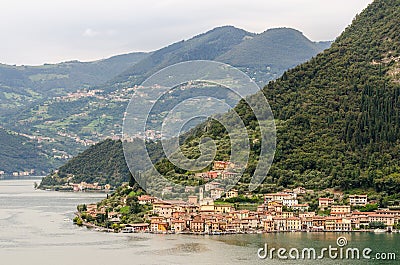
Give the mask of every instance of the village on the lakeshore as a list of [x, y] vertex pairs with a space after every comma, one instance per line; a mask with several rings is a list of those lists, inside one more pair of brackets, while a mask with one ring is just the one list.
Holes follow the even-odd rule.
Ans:
[[[148, 195], [142, 195], [137, 198], [139, 204], [147, 206], [149, 210], [144, 217], [145, 222], [137, 223], [125, 223], [121, 222], [122, 213], [97, 204], [85, 205], [85, 209], [77, 214], [88, 216], [95, 220], [102, 216], [112, 225], [108, 227], [99, 227], [90, 222], [82, 222], [89, 227], [94, 227], [98, 230], [118, 232], [182, 233], [195, 234], [224, 234], [247, 233], [282, 232], [295, 232], [299, 231], [310, 232], [336, 232], [359, 231], [392, 232], [398, 231], [400, 224], [400, 210], [394, 209], [376, 209], [365, 211], [367, 205], [371, 205], [366, 194], [356, 194], [350, 195], [344, 200], [339, 198], [344, 194], [338, 194], [338, 198], [318, 197], [318, 209], [314, 211], [309, 210], [310, 206], [304, 198], [307, 193], [314, 193], [314, 191], [299, 187], [292, 189], [285, 189], [276, 193], [262, 194], [263, 202], [254, 209], [236, 209], [234, 204], [225, 201], [239, 196], [238, 190], [233, 189], [226, 191], [220, 188], [218, 181], [211, 181], [222, 174], [231, 174], [226, 171], [229, 167], [229, 162], [215, 161], [213, 171], [202, 173], [204, 177], [211, 179], [204, 188], [200, 188], [198, 196], [189, 196], [187, 200], [170, 200], [162, 199]], [[122, 198], [121, 204], [125, 206], [128, 195]], [[244, 195], [249, 197], [254, 195], [250, 194]], [[211, 195], [205, 197], [205, 193]], [[360, 211], [360, 207], [365, 209]]]

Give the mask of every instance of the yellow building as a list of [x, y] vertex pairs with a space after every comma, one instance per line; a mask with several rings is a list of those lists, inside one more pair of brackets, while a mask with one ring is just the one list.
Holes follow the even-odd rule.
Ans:
[[348, 205], [332, 205], [331, 208], [331, 212], [330, 214], [334, 216], [345, 216], [351, 213], [351, 207]]
[[214, 205], [214, 209], [215, 213], [223, 214], [225, 213], [229, 213], [235, 209], [230, 205], [228, 204], [220, 204], [218, 205]]
[[298, 217], [289, 217], [286, 222], [287, 230], [290, 231], [300, 231], [302, 228], [302, 223], [300, 218]]
[[150, 230], [152, 232], [158, 233], [161, 232], [166, 232], [168, 228], [168, 224], [163, 217], [151, 217]]
[[238, 197], [238, 190], [234, 189], [232, 189], [226, 192], [226, 198], [231, 198]]

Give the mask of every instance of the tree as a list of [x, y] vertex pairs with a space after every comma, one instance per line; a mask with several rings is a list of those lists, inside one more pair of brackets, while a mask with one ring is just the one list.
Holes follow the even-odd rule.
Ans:
[[370, 222], [369, 224], [369, 228], [372, 229], [378, 229], [376, 228], [382, 229], [386, 228], [386, 225], [382, 222]]
[[83, 212], [87, 211], [87, 207], [86, 204], [81, 204], [83, 205], [78, 205], [77, 208], [78, 212]]
[[73, 221], [76, 225], [81, 226], [83, 225], [83, 220], [78, 216], [76, 216], [73, 220]]

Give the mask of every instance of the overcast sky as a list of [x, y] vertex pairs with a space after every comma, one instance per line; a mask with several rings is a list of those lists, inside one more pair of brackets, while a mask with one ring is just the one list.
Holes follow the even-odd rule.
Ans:
[[1, 0], [0, 9], [0, 63], [34, 65], [72, 60], [86, 61], [109, 57], [118, 54], [136, 51], [151, 51], [180, 40], [189, 38], [218, 26], [231, 25], [253, 32], [259, 33], [274, 27], [292, 27], [301, 31], [312, 40], [334, 40], [352, 20], [356, 14], [361, 12], [373, 0], [211, 0], [144, 0], [140, 1], [132, 0]]

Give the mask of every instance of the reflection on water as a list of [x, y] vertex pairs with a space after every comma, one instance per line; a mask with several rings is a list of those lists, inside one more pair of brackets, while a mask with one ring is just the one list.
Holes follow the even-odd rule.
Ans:
[[[82, 227], [77, 227], [67, 220], [73, 218], [77, 204], [97, 202], [106, 196], [105, 194], [81, 193], [65, 193], [35, 190], [33, 188], [34, 179], [28, 180], [0, 180], [0, 264], [23, 265], [27, 264], [34, 265], [63, 265], [79, 263], [87, 265], [98, 264], [234, 264], [365, 264], [365, 260], [355, 261], [339, 261], [326, 259], [315, 261], [300, 261], [260, 260], [257, 256], [257, 250], [267, 243], [272, 247], [296, 248], [313, 247], [319, 249], [330, 244], [335, 246], [337, 237], [344, 235], [348, 240], [350, 246], [361, 248], [370, 247], [375, 251], [386, 252], [396, 252], [400, 259], [400, 234], [347, 233], [343, 234], [329, 233], [278, 233], [255, 235], [197, 236], [191, 235], [116, 234], [94, 232]], [[367, 264], [398, 264], [395, 262], [383, 262], [372, 261]]]
[[186, 243], [182, 244], [178, 244], [171, 248], [161, 250], [157, 250], [150, 253], [148, 254], [159, 255], [185, 255], [193, 253], [197, 253], [209, 251], [205, 244], [197, 243]]

